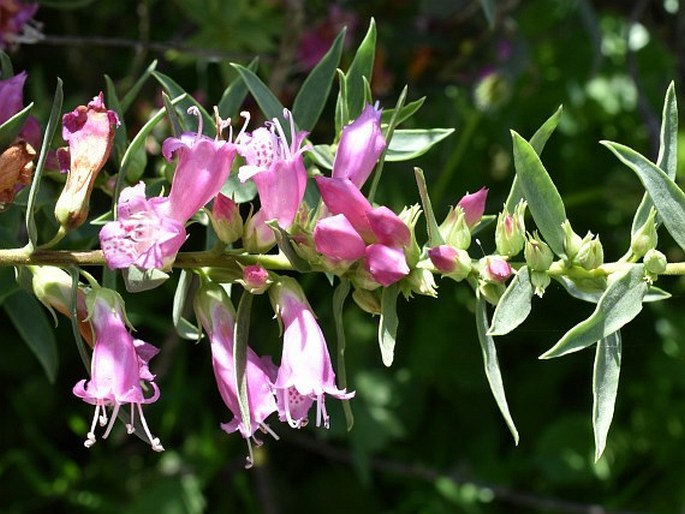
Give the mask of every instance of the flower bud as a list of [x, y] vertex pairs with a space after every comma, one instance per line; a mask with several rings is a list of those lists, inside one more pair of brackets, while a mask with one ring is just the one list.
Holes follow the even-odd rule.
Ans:
[[407, 264], [403, 250], [391, 247], [378, 243], [370, 244], [366, 249], [364, 263], [364, 267], [368, 271], [375, 281], [386, 287], [397, 282], [409, 274], [410, 270]]
[[243, 246], [245, 250], [251, 253], [265, 253], [276, 244], [276, 238], [274, 233], [267, 224], [266, 226], [265, 211], [261, 209], [254, 214], [250, 216], [243, 227]]
[[604, 255], [602, 246], [598, 236], [593, 236], [591, 232], [588, 232], [575, 258], [575, 262], [586, 270], [592, 270], [597, 268], [603, 264]]
[[17, 193], [31, 182], [33, 171], [33, 160], [36, 154], [32, 146], [23, 140], [18, 140], [3, 151], [0, 155], [0, 210], [4, 210], [8, 206], [12, 204]]
[[649, 273], [655, 275], [663, 274], [666, 270], [667, 264], [667, 259], [665, 255], [661, 252], [655, 249], [648, 250], [643, 259], [645, 270]]
[[455, 248], [448, 245], [439, 245], [428, 250], [428, 254], [431, 261], [437, 270], [444, 275], [448, 276], [456, 281], [460, 281], [467, 277], [471, 271], [472, 266], [470, 257], [466, 251], [461, 249]]
[[503, 283], [512, 275], [513, 270], [509, 263], [504, 258], [497, 256], [487, 256], [480, 259], [479, 263], [481, 276], [485, 281], [495, 283]]
[[378, 292], [360, 288], [355, 288], [352, 294], [352, 298], [359, 307], [366, 312], [373, 315], [379, 315], [382, 313], [380, 296]]
[[504, 293], [506, 289], [504, 285], [500, 283], [486, 282], [481, 281], [478, 288], [480, 296], [484, 297], [487, 302], [494, 306], [496, 306]]
[[417, 204], [409, 206], [405, 206], [398, 216], [407, 226], [410, 232], [410, 243], [404, 248], [405, 252], [405, 256], [408, 264], [411, 268], [415, 267], [419, 260], [421, 255], [421, 250], [417, 242], [415, 232], [415, 227], [419, 218], [421, 213], [421, 207]]
[[548, 245], [539, 239], [539, 235], [537, 233], [533, 236], [527, 239], [524, 249], [524, 254], [527, 265], [533, 270], [538, 271], [544, 271], [548, 270], [553, 260], [554, 256]]
[[531, 284], [533, 285], [535, 294], [540, 297], [542, 297], [547, 287], [550, 283], [551, 279], [546, 271], [541, 271], [531, 270], [530, 276]]
[[262, 294], [268, 289], [272, 282], [269, 277], [269, 273], [265, 268], [258, 264], [253, 265], [248, 265], [243, 268], [243, 277], [236, 282], [240, 283], [250, 294]]
[[471, 235], [470, 230], [465, 218], [464, 210], [457, 205], [456, 207], [451, 207], [443, 223], [438, 227], [440, 234], [447, 245], [462, 249], [468, 249], [471, 242]]
[[564, 235], [564, 239], [563, 243], [564, 247], [564, 251], [568, 259], [571, 261], [575, 258], [584, 240], [579, 235], [574, 232], [568, 219], [566, 219], [561, 225]]
[[658, 242], [658, 238], [655, 219], [656, 215], [656, 209], [652, 207], [645, 223], [636, 231], [631, 240], [631, 251], [636, 258], [639, 258], [643, 256], [650, 250], [655, 248]]
[[437, 297], [436, 285], [433, 274], [429, 270], [421, 268], [414, 268], [401, 284], [402, 291], [406, 296], [410, 296], [414, 293], [420, 294], [426, 296]]
[[464, 212], [466, 223], [470, 229], [479, 222], [484, 213], [488, 190], [488, 189], [484, 187], [475, 193], [467, 194], [458, 202], [457, 206], [462, 208]]
[[226, 244], [230, 244], [241, 238], [243, 229], [243, 222], [237, 204], [231, 199], [220, 193], [215, 198], [213, 204], [212, 209], [209, 215], [214, 230], [221, 241]]
[[102, 92], [86, 106], [81, 105], [72, 112], [64, 115], [62, 136], [69, 146], [70, 167], [64, 188], [55, 206], [55, 217], [62, 226], [75, 229], [84, 222], [88, 214], [90, 195], [97, 175], [109, 157], [115, 133], [115, 127], [120, 124], [116, 113], [105, 108]]
[[525, 230], [524, 215], [527, 203], [523, 200], [521, 200], [511, 215], [506, 209], [499, 214], [495, 233], [496, 248], [498, 254], [511, 257], [517, 255], [523, 248], [525, 241]]

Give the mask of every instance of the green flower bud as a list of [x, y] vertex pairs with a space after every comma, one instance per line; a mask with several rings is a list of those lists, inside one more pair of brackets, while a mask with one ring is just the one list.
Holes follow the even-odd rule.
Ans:
[[548, 245], [539, 239], [539, 236], [536, 232], [533, 236], [529, 236], [524, 248], [524, 254], [527, 265], [534, 271], [544, 271], [548, 270], [554, 258], [554, 255]]
[[415, 227], [422, 210], [418, 204], [413, 205], [405, 208], [398, 215], [401, 220], [406, 224], [410, 231], [410, 243], [405, 247], [404, 251], [408, 266], [411, 268], [415, 267], [419, 260], [421, 251], [416, 239], [415, 232]]
[[592, 232], [588, 232], [575, 258], [575, 262], [586, 270], [592, 270], [597, 268], [603, 264], [604, 256], [602, 246], [598, 236], [593, 236]]
[[506, 289], [505, 284], [490, 282], [480, 282], [479, 287], [479, 294], [486, 299], [487, 302], [494, 306], [496, 306]]
[[426, 296], [437, 297], [436, 285], [433, 274], [428, 269], [422, 268], [414, 268], [409, 274], [400, 284], [402, 292], [406, 297], [410, 297], [414, 293], [420, 294]]
[[563, 222], [561, 226], [564, 233], [564, 239], [563, 243], [564, 247], [564, 251], [569, 260], [572, 261], [576, 256], [584, 240], [579, 235], [574, 232], [568, 219]]
[[471, 240], [471, 234], [466, 220], [464, 211], [461, 207], [457, 206], [451, 208], [442, 224], [439, 227], [439, 231], [446, 244], [457, 248], [466, 250], [470, 246]]
[[636, 231], [631, 240], [631, 251], [636, 258], [639, 258], [643, 256], [650, 250], [655, 248], [657, 244], [658, 238], [655, 219], [656, 215], [656, 211], [654, 207], [652, 207], [645, 223]]
[[540, 297], [542, 297], [548, 285], [550, 284], [551, 280], [547, 272], [542, 271], [538, 271], [532, 270], [530, 276], [531, 284], [533, 285], [535, 294]]
[[663, 274], [666, 270], [667, 263], [667, 259], [665, 255], [661, 252], [655, 249], [648, 250], [643, 259], [645, 270], [649, 273], [655, 275]]
[[523, 249], [525, 241], [525, 230], [524, 215], [527, 203], [522, 199], [515, 209], [512, 215], [505, 209], [499, 214], [495, 234], [495, 238], [497, 253], [501, 255], [512, 256], [516, 255]]
[[366, 289], [361, 289], [355, 288], [352, 294], [352, 298], [359, 307], [366, 312], [373, 315], [380, 315], [382, 311], [381, 308], [381, 301], [379, 291], [370, 291]]

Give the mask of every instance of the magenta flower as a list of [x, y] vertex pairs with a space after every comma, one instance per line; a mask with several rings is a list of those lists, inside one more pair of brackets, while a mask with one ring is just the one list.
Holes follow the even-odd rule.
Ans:
[[403, 250], [378, 243], [374, 243], [367, 247], [365, 253], [365, 267], [374, 279], [374, 280], [386, 287], [400, 280], [410, 272]]
[[37, 28], [32, 25], [32, 19], [39, 7], [39, 3], [28, 3], [21, 0], [0, 0], [0, 50], [4, 50], [11, 46], [15, 46], [19, 43], [37, 41], [42, 35]]
[[452, 272], [456, 269], [457, 263], [458, 249], [451, 246], [443, 244], [429, 249], [428, 251], [428, 255], [431, 261], [437, 270], [443, 274], [447, 274]]
[[482, 271], [484, 278], [492, 282], [501, 283], [505, 282], [513, 273], [513, 270], [511, 266], [504, 258], [496, 256], [490, 256], [482, 258]]
[[246, 375], [250, 416], [250, 428], [246, 426], [241, 417], [237, 391], [234, 356], [233, 352], [234, 340], [235, 315], [231, 301], [220, 286], [206, 283], [195, 298], [195, 311], [210, 340], [214, 374], [221, 397], [234, 417], [230, 422], [221, 424], [221, 428], [228, 433], [239, 431], [245, 439], [253, 438], [257, 429], [273, 434], [265, 422], [266, 418], [277, 410], [272, 384], [276, 374], [276, 368], [269, 357], [260, 358], [251, 348], [247, 349]]
[[[88, 310], [95, 334], [95, 344], [91, 364], [91, 379], [79, 381], [73, 388], [74, 395], [95, 406], [94, 416], [84, 445], [90, 448], [96, 441], [94, 431], [98, 419], [102, 427], [107, 423], [106, 407], [113, 407], [103, 439], [108, 437], [122, 405], [131, 404], [131, 422], [126, 425], [128, 433], [133, 433], [136, 407], [143, 428], [154, 451], [164, 451], [158, 438], [152, 436], [143, 413], [142, 405], [155, 402], [159, 397], [159, 390], [148, 367], [149, 360], [158, 353], [158, 349], [147, 343], [133, 338], [126, 327], [123, 300], [115, 291], [99, 288], [88, 297]], [[141, 381], [147, 382], [152, 389], [152, 395], [146, 398], [143, 393]]]
[[100, 244], [109, 269], [126, 268], [133, 265], [143, 269], [166, 268], [171, 264], [186, 238], [185, 228], [181, 222], [169, 216], [169, 199], [161, 197], [147, 199], [145, 195], [145, 184], [141, 182], [134, 186], [123, 189], [120, 195], [118, 207], [118, 220], [107, 223], [99, 233]]
[[245, 158], [246, 164], [239, 169], [239, 178], [242, 183], [251, 178], [256, 184], [265, 221], [275, 219], [282, 228], [287, 229], [292, 225], [304, 196], [307, 178], [307, 174], [302, 158], [302, 154], [306, 148], [300, 148], [307, 132], [296, 132], [292, 115], [287, 109], [283, 114], [290, 124], [290, 144], [277, 117], [265, 127], [261, 127], [250, 133], [241, 133], [236, 139], [237, 151]]
[[[5, 80], [0, 80], [0, 125], [4, 123], [24, 108], [23, 91], [24, 86], [27, 76], [27, 72], [23, 71]], [[19, 134], [19, 138], [23, 139], [29, 143], [35, 150], [40, 146], [40, 127], [37, 120], [33, 116], [29, 116]]]
[[354, 261], [362, 257], [365, 253], [366, 243], [348, 220], [343, 214], [338, 214], [320, 219], [317, 223], [313, 234], [316, 250], [334, 261]]
[[329, 178], [321, 176], [316, 176], [315, 179], [324, 203], [332, 215], [343, 214], [365, 240], [370, 240], [374, 238], [374, 234], [368, 219], [367, 213], [372, 210], [372, 206], [366, 198], [356, 186], [348, 179]]
[[386, 142], [380, 127], [381, 111], [368, 104], [358, 118], [343, 129], [340, 141], [337, 149], [333, 166], [332, 177], [342, 179], [350, 179], [355, 186], [360, 189], [366, 181], [374, 168], [379, 158], [386, 146]]
[[170, 137], [165, 140], [162, 147], [162, 152], [166, 160], [170, 163], [175, 153], [178, 158], [178, 162], [169, 194], [169, 215], [181, 223], [185, 223], [201, 208], [217, 195], [229, 176], [232, 163], [236, 153], [236, 148], [234, 144], [226, 141], [215, 140], [200, 134], [184, 133], [178, 138]]
[[471, 228], [480, 220], [484, 213], [488, 189], [484, 187], [474, 193], [467, 194], [458, 202], [457, 206], [462, 208], [464, 212], [466, 222], [469, 228]]
[[120, 123], [115, 112], [107, 109], [104, 103], [102, 91], [86, 105], [81, 105], [63, 116], [62, 137], [68, 144], [69, 167], [66, 183], [55, 206], [55, 216], [62, 226], [76, 228], [84, 222], [88, 213], [90, 197], [96, 177], [105, 164], [110, 154], [115, 134], [115, 129]]
[[279, 417], [282, 421], [286, 421], [293, 427], [298, 428], [306, 424], [308, 411], [314, 401], [318, 402], [316, 424], [329, 427], [329, 418], [325, 406], [324, 395], [328, 394], [340, 399], [348, 399], [354, 397], [354, 393], [336, 388], [335, 377], [325, 339], [308, 302], [300, 286], [293, 278], [281, 277], [280, 281], [272, 286], [269, 292], [272, 304], [283, 325], [284, 330], [282, 359], [274, 385], [277, 394]]

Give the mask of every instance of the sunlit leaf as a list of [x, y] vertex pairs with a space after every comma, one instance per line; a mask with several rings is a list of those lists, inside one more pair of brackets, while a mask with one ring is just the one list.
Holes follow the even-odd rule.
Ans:
[[399, 129], [395, 130], [386, 153], [385, 160], [389, 162], [394, 162], [410, 160], [425, 154], [431, 148], [454, 132], [454, 129], [433, 128], [435, 129]]
[[598, 341], [596, 349], [593, 373], [593, 410], [592, 419], [595, 444], [595, 461], [599, 460], [604, 451], [608, 433], [613, 417], [619, 381], [622, 348], [620, 330]]
[[381, 354], [383, 364], [388, 367], [392, 365], [394, 358], [394, 353], [398, 323], [398, 319], [396, 309], [397, 300], [399, 293], [399, 288], [396, 283], [390, 286], [383, 288], [381, 299], [381, 312], [378, 330], [378, 338]]
[[685, 194], [668, 175], [645, 157], [629, 147], [617, 143], [606, 141], [600, 142], [611, 150], [620, 160], [635, 172], [650, 196], [665, 227], [681, 248], [685, 250]]
[[435, 217], [427, 187], [423, 170], [417, 167], [418, 168], [414, 168], [419, 194], [422, 204], [424, 215], [426, 219], [428, 237], [430, 246], [432, 247], [439, 246], [445, 242], [440, 233], [438, 224]]
[[173, 301], [172, 312], [172, 321], [179, 336], [184, 339], [193, 340], [199, 340], [201, 333], [199, 328], [186, 319], [183, 315], [186, 305], [192, 282], [193, 274], [184, 269], [180, 273]]
[[[225, 119], [231, 116], [237, 115], [239, 110], [243, 103], [247, 95], [248, 91], [247, 85], [240, 75], [236, 79], [231, 82], [224, 92], [217, 106], [221, 117]], [[255, 73], [257, 68], [259, 59], [255, 57], [249, 64], [247, 68]]]
[[493, 337], [487, 334], [489, 324], [487, 316], [487, 302], [482, 296], [478, 295], [476, 309], [476, 322], [479, 341], [481, 346], [485, 371], [486, 375], [491, 391], [501, 413], [517, 445], [519, 441], [519, 435], [509, 409], [505, 393], [495, 345]]
[[[422, 97], [417, 100], [408, 103], [402, 107], [397, 115], [395, 123], [398, 125], [412, 116], [419, 110], [425, 101], [427, 97]], [[387, 124], [395, 114], [396, 109], [393, 108], [389, 109], [382, 110], [381, 121], [382, 124]]]
[[594, 311], [589, 317], [572, 328], [549, 350], [539, 357], [545, 359], [557, 357], [583, 349], [608, 336], [617, 331], [637, 316], [642, 309], [642, 302], [648, 288], [647, 284], [644, 279], [644, 272], [643, 265], [633, 265], [626, 271], [622, 272], [610, 283], [600, 299]]
[[169, 274], [157, 269], [143, 270], [135, 266], [131, 266], [122, 271], [122, 275], [124, 279], [126, 290], [131, 293], [136, 293], [157, 288], [169, 279]]
[[188, 113], [188, 109], [192, 106], [196, 106], [201, 114], [203, 125], [203, 133], [211, 137], [215, 136], [215, 126], [213, 117], [189, 94], [177, 83], [170, 77], [157, 71], [152, 71], [151, 73], [163, 88], [170, 98], [176, 99], [185, 94], [180, 102], [174, 104], [177, 112], [182, 121], [183, 129], [186, 131], [196, 132], [198, 124], [198, 118], [194, 115]]
[[362, 112], [364, 105], [364, 78], [370, 81], [372, 76], [377, 34], [375, 20], [371, 18], [368, 30], [364, 38], [361, 42], [346, 74], [347, 95], [348, 119], [343, 120], [343, 126], [350, 119], [354, 119]]
[[127, 112], [130, 107], [145, 83], [156, 68], [157, 64], [157, 60], [153, 60], [151, 64], [146, 69], [139, 78], [124, 96], [121, 100], [121, 115], [123, 116]]
[[513, 330], [526, 320], [531, 311], [531, 301], [534, 293], [534, 289], [530, 280], [530, 274], [527, 266], [523, 266], [517, 272], [500, 299], [493, 315], [492, 322], [488, 331], [488, 335], [496, 336], [501, 335], [505, 335]]
[[23, 127], [32, 109], [34, 104], [30, 103], [20, 111], [11, 117], [0, 126], [0, 152], [4, 151], [14, 140], [16, 138]]
[[512, 131], [514, 162], [516, 173], [525, 198], [536, 225], [545, 241], [557, 255], [564, 255], [562, 223], [567, 219], [562, 199], [557, 189], [543, 165], [534, 148], [516, 132]]
[[237, 70], [257, 103], [265, 116], [270, 119], [277, 118], [284, 127], [288, 125], [283, 117], [284, 108], [280, 102], [261, 79], [252, 71], [248, 68], [235, 63], [231, 65]]

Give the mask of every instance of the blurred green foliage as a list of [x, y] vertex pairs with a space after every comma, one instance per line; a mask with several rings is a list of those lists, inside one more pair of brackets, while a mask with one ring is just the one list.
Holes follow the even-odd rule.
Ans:
[[[593, 307], [568, 299], [558, 285], [551, 285], [543, 301], [534, 300], [532, 316], [513, 334], [496, 339], [510, 406], [522, 439], [515, 447], [487, 387], [474, 322], [474, 301], [464, 285], [440, 282], [440, 300], [419, 297], [410, 304], [401, 301], [395, 365], [383, 368], [376, 342], [376, 322], [350, 303], [345, 314], [349, 384], [358, 393], [352, 404], [356, 426], [347, 434], [341, 408], [331, 400], [332, 429], [278, 430], [282, 441], [265, 440], [253, 470], [243, 470], [245, 446], [239, 435], [227, 436], [217, 426], [229, 416], [214, 387], [208, 344], [178, 340], [170, 324], [173, 285], [127, 297], [128, 312], [141, 337], [163, 348], [153, 365], [163, 397], [145, 412], [168, 451], [159, 455], [117, 426], [111, 438], [87, 450], [82, 445], [91, 410], [71, 394], [71, 386], [86, 375], [65, 321], [56, 330], [60, 365], [55, 384], [49, 384], [39, 364], [5, 318], [0, 353], [0, 384], [4, 422], [0, 426], [0, 510], [3, 514], [76, 513], [328, 512], [442, 513], [587, 512], [594, 503], [612, 509], [665, 513], [685, 510], [682, 472], [685, 461], [685, 319], [682, 315], [683, 281], [671, 280], [664, 285], [675, 295], [671, 301], [650, 305], [624, 332], [623, 368], [616, 412], [604, 457], [594, 464], [591, 425], [592, 353], [578, 353], [561, 360], [539, 361], [537, 357]], [[513, 174], [509, 128], [528, 138], [561, 103], [565, 108], [560, 126], [541, 157], [563, 197], [576, 231], [600, 233], [608, 260], [620, 258], [629, 243], [630, 221], [643, 193], [636, 178], [596, 142], [604, 138], [620, 141], [655, 159], [660, 103], [669, 80], [676, 79], [683, 99], [683, 8], [673, 1], [516, 0], [496, 2], [495, 25], [491, 30], [479, 1], [402, 1], [341, 2], [349, 27], [347, 38], [357, 44], [371, 15], [377, 20], [378, 42], [373, 88], [382, 105], [390, 107], [406, 82], [411, 100], [429, 97], [411, 123], [417, 127], [455, 127], [458, 132], [415, 163], [425, 170], [438, 220], [465, 191], [489, 186], [488, 213], [497, 213], [506, 198]], [[38, 16], [48, 37], [40, 44], [21, 47], [13, 56], [15, 70], [30, 70], [26, 97], [47, 111], [56, 75], [65, 81], [65, 111], [104, 90], [103, 72], [125, 93], [153, 58], [159, 59], [158, 70], [172, 77], [210, 109], [235, 73], [227, 62], [247, 64], [259, 53], [259, 72], [287, 107], [305, 75], [300, 46], [305, 34], [336, 35], [327, 2], [195, 0], [112, 2], [43, 1]], [[411, 165], [388, 163], [376, 201], [396, 208], [419, 201]], [[265, 297], [254, 302], [252, 340], [261, 353], [279, 354], [278, 330]], [[160, 104], [158, 84], [149, 80], [125, 119], [131, 137]], [[331, 288], [325, 280], [308, 276], [304, 284], [326, 333], [332, 342]], [[324, 141], [333, 131], [333, 105], [327, 105], [317, 135]], [[663, 237], [661, 246], [672, 260], [683, 260], [683, 254]], [[147, 143], [148, 157], [158, 154], [163, 130]], [[494, 247], [494, 238], [486, 230], [480, 240], [487, 251]], [[163, 174], [156, 159], [148, 159], [148, 174]]]

